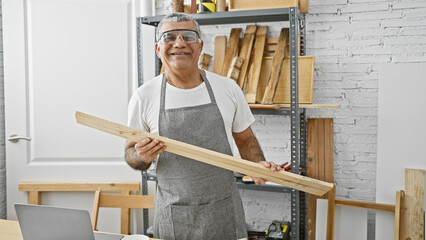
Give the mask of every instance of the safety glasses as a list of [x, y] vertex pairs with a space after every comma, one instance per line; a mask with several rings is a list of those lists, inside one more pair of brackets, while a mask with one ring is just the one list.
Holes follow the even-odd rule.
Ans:
[[177, 40], [179, 36], [183, 42], [186, 43], [193, 43], [198, 41], [199, 40], [199, 36], [197, 32], [197, 31], [189, 29], [174, 29], [172, 30], [166, 31], [162, 33], [158, 41], [159, 43], [168, 44], [174, 44]]

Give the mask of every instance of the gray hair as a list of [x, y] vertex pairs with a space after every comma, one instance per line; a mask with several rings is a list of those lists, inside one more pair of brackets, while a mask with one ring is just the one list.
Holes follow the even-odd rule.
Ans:
[[191, 21], [195, 24], [196, 28], [196, 32], [197, 32], [199, 37], [201, 37], [201, 32], [200, 27], [197, 21], [191, 16], [187, 14], [178, 12], [177, 12], [166, 15], [162, 20], [161, 20], [156, 29], [156, 41], [158, 41], [161, 36], [161, 32], [160, 31], [165, 21], [166, 22], [176, 22]]

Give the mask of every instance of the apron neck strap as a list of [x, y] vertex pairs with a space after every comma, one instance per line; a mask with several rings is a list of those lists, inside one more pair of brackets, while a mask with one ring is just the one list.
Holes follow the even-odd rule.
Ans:
[[[165, 98], [167, 81], [167, 77], [165, 73], [163, 73], [163, 76], [161, 85], [160, 104], [160, 110], [165, 110]], [[206, 75], [204, 73], [200, 68], [199, 70], [200, 74], [207, 88], [208, 93], [211, 101], [211, 104], [216, 104], [216, 101], [213, 91], [209, 82], [207, 79]]]

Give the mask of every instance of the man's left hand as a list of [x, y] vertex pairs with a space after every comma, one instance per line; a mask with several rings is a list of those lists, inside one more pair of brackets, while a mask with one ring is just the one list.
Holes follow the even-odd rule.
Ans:
[[[266, 161], [259, 161], [261, 162], [257, 162], [260, 164], [267, 168], [268, 168], [272, 171], [274, 171], [274, 172], [283, 170], [283, 168], [279, 165], [278, 165], [271, 161], [270, 162]], [[266, 180], [262, 178], [258, 177], [252, 177], [253, 181], [257, 184], [265, 185], [266, 184]]]

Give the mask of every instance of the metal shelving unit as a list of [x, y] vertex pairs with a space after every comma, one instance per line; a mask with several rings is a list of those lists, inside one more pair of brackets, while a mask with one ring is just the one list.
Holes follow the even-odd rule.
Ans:
[[[291, 120], [290, 129], [291, 127], [291, 171], [297, 174], [301, 174], [300, 169], [306, 169], [307, 165], [306, 160], [306, 150], [307, 136], [305, 110], [299, 109], [298, 84], [298, 33], [301, 37], [301, 55], [305, 55], [305, 17], [303, 13], [300, 13], [297, 7], [292, 7], [288, 8], [283, 8], [259, 10], [241, 11], [209, 13], [210, 14], [190, 14], [196, 19], [200, 25], [251, 23], [288, 21], [290, 32], [289, 40], [290, 48], [290, 77], [291, 81], [290, 108], [288, 109], [269, 110], [253, 109], [253, 114], [282, 115], [290, 116]], [[291, 240], [298, 240], [306, 239], [307, 226], [306, 207], [306, 198], [304, 193], [297, 190], [280, 186], [260, 186], [252, 184], [237, 183], [238, 188], [265, 191], [283, 192], [291, 194]], [[154, 16], [152, 17], [141, 17], [137, 18], [137, 37], [138, 59], [138, 79], [139, 85], [143, 85], [142, 60], [142, 38], [141, 25], [150, 25], [156, 27], [164, 16]], [[147, 195], [147, 180], [156, 180], [156, 177], [151, 175], [146, 171], [142, 173], [142, 193]], [[144, 209], [144, 230], [148, 229], [148, 212]], [[158, 66], [156, 66], [157, 71], [158, 73]]]

